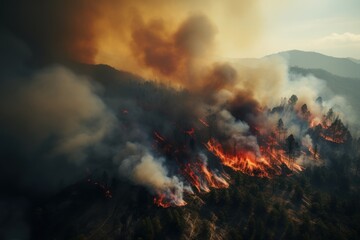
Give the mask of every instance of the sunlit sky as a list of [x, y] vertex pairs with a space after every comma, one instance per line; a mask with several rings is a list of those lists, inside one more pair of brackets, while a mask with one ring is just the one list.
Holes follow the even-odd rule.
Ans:
[[360, 0], [319, 0], [315, 1], [309, 0], [292, 0], [279, 2], [275, 5], [269, 1], [262, 8], [264, 19], [264, 25], [262, 35], [258, 40], [258, 44], [243, 53], [250, 57], [260, 57], [264, 55], [286, 50], [297, 49], [309, 51], [314, 51], [333, 56], [340, 57], [351, 57], [360, 59]]

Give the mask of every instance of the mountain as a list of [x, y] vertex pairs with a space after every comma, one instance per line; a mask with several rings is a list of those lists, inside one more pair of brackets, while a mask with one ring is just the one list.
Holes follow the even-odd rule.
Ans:
[[[321, 125], [309, 130], [307, 135], [316, 140], [315, 148], [307, 150], [315, 163], [300, 172], [291, 171], [284, 165], [278, 167], [282, 173], [270, 178], [245, 174], [225, 165], [215, 172], [224, 171], [229, 185], [224, 188], [210, 187], [208, 191], [194, 189], [194, 193], [184, 191], [185, 206], [177, 207], [173, 206], [163, 208], [155, 202], [156, 191], [149, 191], [149, 186], [142, 186], [119, 174], [119, 168], [113, 156], [114, 152], [123, 152], [125, 147], [118, 143], [129, 128], [135, 128], [143, 134], [149, 129], [160, 129], [166, 119], [170, 119], [172, 129], [164, 139], [155, 132], [151, 146], [158, 153], [173, 161], [167, 161], [169, 168], [174, 164], [192, 163], [195, 159], [187, 162], [193, 149], [206, 151], [201, 140], [201, 133], [215, 135], [215, 131], [201, 123], [195, 133], [184, 132], [186, 123], [183, 113], [191, 110], [182, 107], [187, 106], [186, 99], [190, 97], [188, 91], [179, 92], [163, 84], [152, 81], [145, 81], [139, 76], [104, 65], [69, 64], [63, 64], [77, 75], [86, 76], [93, 82], [103, 102], [119, 120], [110, 137], [95, 149], [89, 149], [90, 157], [79, 168], [87, 170], [82, 177], [70, 184], [61, 183], [57, 191], [49, 193], [37, 193], [27, 197], [15, 183], [24, 176], [13, 177], [2, 174], [2, 189], [0, 207], [0, 239], [183, 239], [360, 239], [360, 159], [355, 153], [360, 146], [360, 141], [354, 141], [349, 137], [346, 142], [338, 143], [321, 137], [322, 129]], [[355, 78], [340, 77], [321, 69], [308, 69], [290, 66], [289, 71], [294, 74], [303, 75], [311, 75], [326, 80], [335, 90], [345, 86], [342, 82], [356, 81]], [[186, 181], [199, 178], [203, 183], [207, 180], [199, 172], [205, 165], [196, 164], [194, 169], [179, 171], [179, 176]], [[18, 144], [12, 148], [7, 147], [10, 141], [3, 141], [5, 152], [0, 158], [5, 159], [21, 158], [25, 160], [12, 161], [17, 163], [29, 160], [20, 154]], [[285, 140], [279, 140], [279, 145], [289, 158], [294, 158], [289, 149], [301, 146], [289, 137]], [[291, 107], [277, 106], [271, 111], [275, 114], [285, 115], [284, 111], [294, 111]], [[335, 120], [329, 131], [345, 128], [339, 120]], [[215, 154], [208, 154], [208, 163], [214, 165], [219, 162]], [[354, 87], [344, 88], [341, 93], [351, 92], [355, 97], [358, 84]], [[326, 154], [326, 165], [317, 164], [318, 156]], [[26, 197], [26, 201], [15, 202], [11, 194], [21, 199]], [[140, 121], [146, 121], [146, 128], [138, 128]], [[65, 171], [71, 173], [75, 168], [67, 168], [63, 170], [59, 168], [58, 172]], [[272, 141], [282, 138], [274, 132]], [[190, 178], [197, 175], [186, 174], [188, 170], [192, 173], [196, 172], [200, 177]], [[173, 119], [169, 109], [177, 109]], [[25, 171], [16, 164], [16, 172]], [[59, 157], [60, 162], [66, 162], [66, 158]], [[219, 179], [219, 175], [212, 175], [212, 179]], [[273, 158], [284, 158], [276, 153]], [[8, 163], [2, 169], [10, 170]], [[178, 118], [181, 124], [171, 121]], [[106, 154], [98, 155], [97, 149]], [[130, 134], [124, 139], [131, 140]], [[51, 178], [54, 173], [49, 170]], [[260, 141], [265, 141], [262, 135]], [[192, 97], [189, 102], [194, 103]], [[36, 178], [40, 178], [35, 171]]]
[[[271, 179], [246, 175], [224, 166], [230, 185], [226, 188], [212, 188], [207, 192], [198, 191], [193, 194], [184, 194], [187, 205], [180, 207], [171, 207], [163, 208], [154, 204], [154, 193], [148, 191], [147, 187], [137, 185], [123, 178], [119, 178], [112, 165], [110, 169], [98, 169], [88, 176], [71, 185], [65, 186], [57, 193], [50, 196], [32, 200], [28, 217], [32, 239], [184, 239], [335, 239], [359, 239], [360, 233], [360, 194], [359, 190], [360, 174], [360, 163], [358, 158], [351, 158], [351, 145], [335, 143], [319, 139], [316, 141], [322, 147], [316, 148], [319, 153], [332, 151], [343, 152], [345, 147], [348, 155], [329, 154], [328, 167], [314, 165], [299, 173], [286, 172]], [[105, 65], [74, 65], [69, 67], [77, 73], [91, 76], [103, 86], [101, 94], [105, 96], [104, 100], [109, 106], [117, 103], [119, 94], [125, 99], [133, 97], [141, 105], [148, 109], [145, 114], [150, 118], [152, 110], [146, 103], [153, 107], [155, 99], [161, 99], [160, 104], [166, 104], [170, 98], [179, 97], [179, 93], [175, 93], [166, 86], [152, 82], [145, 82], [135, 75], [114, 69]], [[324, 71], [310, 71], [291, 67], [290, 71], [299, 74], [311, 74], [328, 79], [336, 77]], [[183, 148], [188, 149], [193, 145], [189, 142]], [[124, 117], [118, 113], [122, 120], [126, 121], [128, 112]], [[169, 157], [174, 153], [170, 150]], [[313, 133], [319, 130], [319, 125]], [[128, 126], [133, 123], [125, 122]], [[100, 159], [103, 163], [108, 160]], [[276, 111], [282, 111], [278, 107]], [[171, 147], [167, 144], [166, 149]]]
[[356, 116], [360, 116], [360, 96], [358, 92], [360, 88], [360, 60], [349, 58], [338, 58], [324, 55], [319, 53], [296, 50], [291, 50], [265, 56], [264, 58], [275, 57], [281, 57], [289, 64], [289, 73], [306, 77], [307, 76], [313, 76], [326, 82], [326, 84], [331, 91], [335, 94], [344, 97], [356, 113]]
[[350, 60], [358, 64], [360, 64], [360, 60], [352, 58], [347, 58]]
[[359, 60], [346, 58], [338, 58], [324, 55], [319, 53], [313, 52], [308, 52], [296, 50], [287, 51], [281, 52], [267, 56], [279, 56], [285, 59], [291, 67], [297, 67], [307, 69], [322, 69], [332, 74], [337, 75], [343, 77], [352, 78], [356, 78], [360, 79], [360, 64]]
[[289, 72], [293, 74], [304, 76], [313, 76], [319, 79], [324, 80], [331, 91], [337, 95], [342, 96], [346, 99], [353, 109], [357, 114], [357, 116], [360, 116], [360, 97], [359, 93], [360, 85], [360, 79], [343, 77], [332, 74], [322, 69], [307, 69], [293, 66], [289, 68]]

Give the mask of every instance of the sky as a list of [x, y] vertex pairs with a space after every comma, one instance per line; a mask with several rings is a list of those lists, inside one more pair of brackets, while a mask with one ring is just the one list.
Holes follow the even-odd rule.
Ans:
[[339, 57], [347, 57], [360, 58], [360, 1], [356, 0], [320, 0], [316, 1], [306, 0], [298, 1], [292, 0], [273, 5], [274, 2], [269, 3], [262, 6], [262, 10], [264, 14], [264, 30], [260, 39], [259, 38], [260, 47], [256, 47], [249, 50], [245, 55], [257, 57], [264, 55], [286, 50], [295, 49], [319, 52], [328, 55]]
[[[317, 52], [336, 57], [348, 57], [360, 59], [360, 0], [354, 0], [273, 0], [269, 1], [257, 0], [250, 1], [246, 0], [206, 1], [202, 0], [192, 1], [161, 1], [156, 0], [152, 2], [158, 2], [160, 10], [138, 4], [137, 8], [149, 19], [162, 18], [171, 23], [169, 29], [175, 30], [180, 23], [190, 14], [199, 13], [206, 15], [214, 26], [216, 33], [214, 40], [214, 56], [223, 58], [260, 58], [267, 55], [283, 51], [296, 49], [300, 50]], [[118, 38], [108, 32], [101, 35], [109, 37], [101, 39], [98, 46], [100, 50], [96, 57], [96, 62], [106, 62], [112, 65], [123, 66], [118, 56], [127, 54], [118, 42]], [[130, 62], [128, 56], [125, 61]], [[182, 2], [176, 4], [173, 2]]]
[[[177, 57], [185, 47], [196, 57], [245, 58], [261, 57], [278, 52], [293, 49], [318, 52], [335, 57], [350, 57], [360, 59], [360, 0], [354, 0], [224, 0], [105, 0], [101, 1], [93, 0], [55, 0], [51, 1], [41, 0], [7, 0], [0, 10], [0, 31], [4, 30], [12, 38], [17, 39], [29, 48], [29, 52], [39, 58], [56, 61], [60, 59], [71, 60], [89, 63], [107, 64], [117, 68], [136, 72], [143, 69], [144, 65], [150, 64], [149, 59], [161, 61], [165, 64], [174, 64]], [[185, 28], [190, 32], [182, 32]]]

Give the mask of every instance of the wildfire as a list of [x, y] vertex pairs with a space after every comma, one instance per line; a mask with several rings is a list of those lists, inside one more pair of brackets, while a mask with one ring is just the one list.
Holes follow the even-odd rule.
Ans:
[[267, 150], [266, 151], [262, 151], [264, 155], [267, 155], [271, 160], [273, 169], [276, 169], [276, 173], [277, 175], [281, 174], [281, 165], [285, 165], [286, 167], [292, 171], [297, 172], [299, 172], [303, 170], [303, 167], [298, 164], [290, 157], [288, 155], [284, 150], [280, 149], [273, 149], [267, 148]]
[[263, 158], [259, 159], [256, 158], [255, 154], [246, 151], [242, 152], [238, 152], [235, 154], [229, 154], [224, 151], [222, 145], [214, 139], [210, 139], [205, 145], [207, 149], [220, 159], [220, 160], [224, 165], [229, 167], [236, 171], [240, 171], [244, 173], [248, 174], [252, 176], [269, 177], [268, 171], [266, 170], [270, 164]]
[[320, 124], [323, 128], [324, 126], [322, 120], [318, 119], [320, 118], [315, 117], [313, 118], [309, 121], [309, 125], [312, 129], [313, 128], [319, 125]]
[[171, 192], [167, 192], [159, 193], [153, 200], [155, 205], [159, 206], [160, 207], [167, 208], [173, 206], [184, 206], [188, 204], [182, 199], [179, 199], [174, 193], [174, 192], [169, 191]]
[[[225, 188], [229, 187], [228, 181], [229, 177], [224, 173], [222, 173], [215, 169], [215, 170], [210, 169], [206, 160], [201, 157], [201, 155], [194, 156], [190, 149], [182, 143], [174, 143], [170, 144], [166, 138], [158, 132], [154, 130], [154, 140], [156, 148], [160, 153], [166, 153], [175, 159], [180, 168], [182, 175], [192, 187], [196, 188], [198, 192], [210, 192], [211, 188]], [[167, 189], [158, 193], [156, 197], [154, 197], [154, 204], [161, 207], [182, 206], [186, 205], [186, 202], [181, 199], [175, 194], [175, 190]], [[195, 130], [196, 129], [192, 128], [183, 132], [194, 138]], [[190, 188], [187, 192], [191, 194], [195, 193]]]
[[[216, 157], [222, 165], [250, 176], [266, 178], [282, 175], [288, 175], [303, 171], [304, 167], [298, 164], [309, 160], [320, 163], [320, 152], [318, 148], [318, 142], [313, 143], [320, 137], [331, 143], [341, 144], [352, 138], [347, 128], [338, 117], [334, 117], [332, 111], [322, 117], [312, 116], [306, 107], [302, 107], [302, 114], [296, 114], [299, 118], [292, 119], [288, 117], [286, 121], [281, 118], [276, 122], [258, 122], [248, 125], [249, 130], [245, 130], [240, 120], [228, 118], [220, 118], [222, 125], [228, 126], [234, 133], [227, 136], [226, 142], [217, 141], [216, 133], [209, 133], [213, 136], [209, 139], [207, 134], [201, 135], [201, 128], [180, 128], [182, 132], [190, 136], [194, 140], [196, 135], [197, 142], [203, 142], [206, 149]], [[154, 135], [156, 149], [161, 153], [172, 159], [177, 163], [181, 173], [181, 178], [200, 193], [205, 192], [210, 192], [212, 188], [229, 188], [229, 176], [226, 174], [208, 166], [206, 155], [203, 159], [197, 151], [200, 147], [195, 145], [194, 141], [188, 141], [188, 138], [172, 139], [170, 135], [163, 136], [155, 130]], [[158, 193], [153, 202], [158, 206], [166, 208], [172, 206], [183, 206], [187, 203], [168, 191]], [[299, 124], [309, 128], [296, 136], [288, 125]], [[272, 111], [275, 113], [290, 111], [296, 111], [290, 106], [289, 108], [278, 108]], [[211, 126], [204, 119], [198, 118], [199, 122], [206, 127]], [[264, 116], [274, 114], [271, 112], [266, 112]], [[244, 138], [236, 138], [237, 134]], [[244, 135], [243, 131], [247, 131]]]
[[345, 142], [345, 139], [340, 136], [329, 136], [322, 133], [321, 132], [320, 136], [327, 141], [338, 144], [341, 144]]
[[265, 177], [269, 178], [273, 175], [280, 175], [282, 172], [282, 165], [284, 165], [290, 170], [298, 172], [304, 170], [301, 166], [297, 164], [288, 157], [284, 150], [280, 149], [265, 147], [260, 148], [261, 153], [261, 157], [258, 157], [253, 153], [249, 151], [238, 151], [234, 154], [229, 154], [224, 151], [222, 146], [219, 142], [214, 139], [210, 139], [205, 145], [207, 149], [220, 159], [220, 160], [224, 165], [229, 167], [236, 171], [239, 171], [252, 176]]
[[210, 192], [210, 187], [213, 188], [227, 188], [229, 185], [227, 181], [226, 182], [226, 178], [229, 178], [224, 174], [219, 174], [215, 173], [209, 169], [206, 163], [200, 161], [198, 162], [185, 164], [185, 166], [183, 170], [184, 174], [188, 179], [191, 184], [198, 190], [198, 192], [204, 191], [205, 192]]
[[166, 202], [165, 199], [165, 194], [161, 194], [157, 197], [154, 197], [154, 204], [160, 207], [167, 208], [171, 206], [171, 203], [170, 202]]

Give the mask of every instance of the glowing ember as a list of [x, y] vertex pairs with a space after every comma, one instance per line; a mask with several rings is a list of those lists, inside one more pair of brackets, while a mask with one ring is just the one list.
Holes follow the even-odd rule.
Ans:
[[171, 206], [171, 204], [170, 203], [165, 201], [165, 194], [162, 194], [157, 197], [154, 197], [154, 204], [160, 207], [167, 208]]
[[204, 126], [209, 127], [209, 124], [204, 120], [200, 118], [199, 119], [198, 118], [199, 122], [203, 124]]
[[112, 193], [110, 189], [108, 188], [103, 184], [96, 181], [92, 181], [89, 177], [89, 179], [87, 179], [87, 182], [94, 185], [95, 186], [104, 194], [105, 198], [109, 198], [108, 199], [112, 198]]
[[328, 136], [324, 134], [321, 133], [320, 136], [327, 141], [338, 144], [341, 144], [345, 142], [345, 139], [341, 138], [343, 137], [332, 136]]
[[177, 197], [174, 193], [170, 192], [168, 193], [161, 193], [157, 195], [159, 196], [154, 197], [154, 204], [160, 207], [167, 208], [173, 206], [184, 206], [187, 204], [184, 200], [177, 198]]
[[165, 141], [165, 138], [158, 133], [159, 132], [154, 132], [154, 134], [157, 140], [159, 140], [163, 142]]
[[195, 133], [195, 129], [193, 128], [189, 129], [191, 130], [186, 130], [185, 133], [192, 137], [193, 137]]

